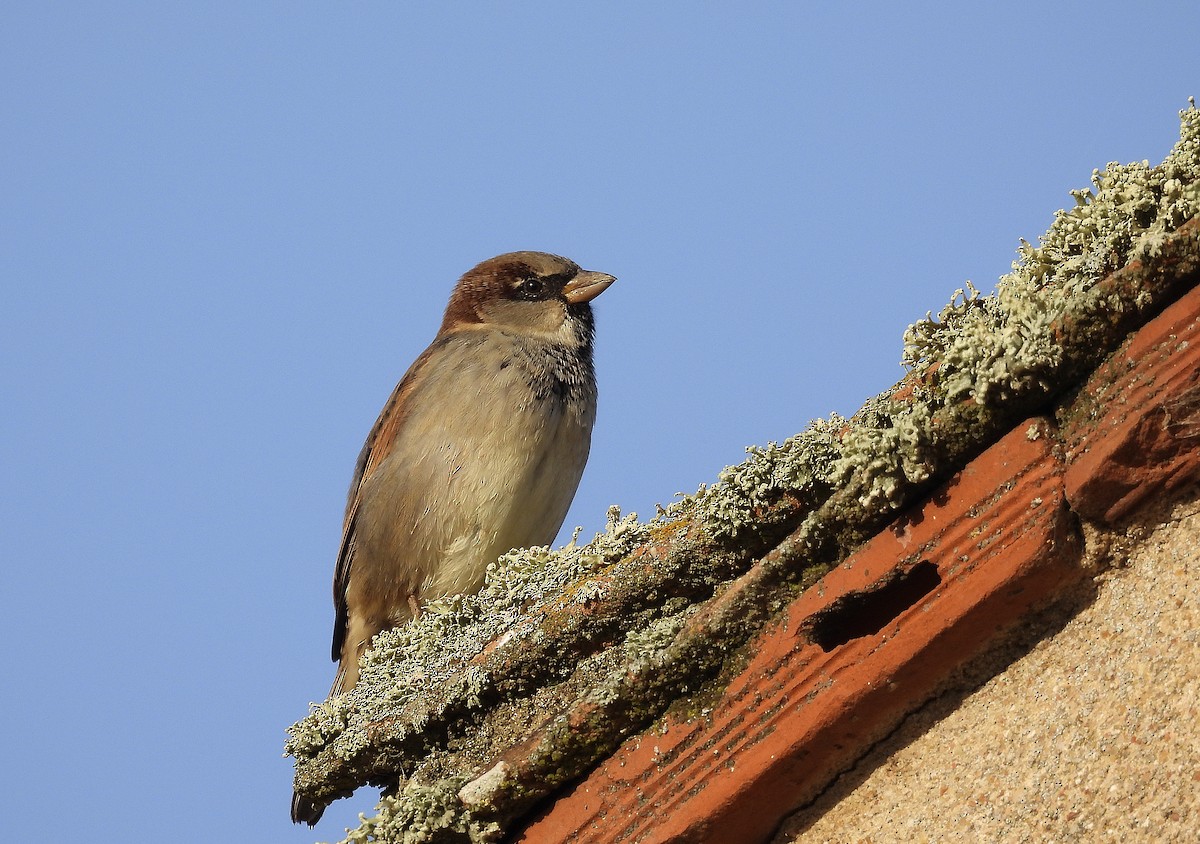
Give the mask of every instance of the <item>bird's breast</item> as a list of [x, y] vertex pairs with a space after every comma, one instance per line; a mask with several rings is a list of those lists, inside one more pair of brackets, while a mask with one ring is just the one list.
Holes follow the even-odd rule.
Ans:
[[413, 407], [390, 455], [363, 485], [363, 513], [370, 536], [364, 536], [364, 552], [381, 559], [405, 560], [408, 571], [426, 597], [477, 590], [487, 565], [511, 548], [551, 544], [562, 524], [587, 461], [597, 395], [590, 363], [571, 348], [541, 348], [502, 336], [483, 336], [442, 348], [446, 359], [434, 362], [433, 373], [412, 397]]

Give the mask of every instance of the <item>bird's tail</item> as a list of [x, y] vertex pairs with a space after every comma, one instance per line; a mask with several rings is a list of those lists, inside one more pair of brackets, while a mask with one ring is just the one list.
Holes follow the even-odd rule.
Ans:
[[319, 821], [323, 814], [325, 807], [315, 803], [298, 792], [294, 792], [291, 804], [291, 818], [294, 823], [305, 823], [312, 827]]
[[[300, 794], [298, 791], [294, 791], [291, 806], [291, 818], [294, 823], [307, 823], [310, 827], [315, 825], [321, 817], [325, 807]], [[346, 684], [347, 676], [346, 666], [349, 660], [343, 659], [339, 661], [338, 666], [329, 696], [340, 694], [347, 690]]]

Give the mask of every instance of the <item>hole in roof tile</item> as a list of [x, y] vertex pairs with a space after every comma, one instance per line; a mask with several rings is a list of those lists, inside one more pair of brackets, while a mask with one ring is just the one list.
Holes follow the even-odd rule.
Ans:
[[876, 634], [886, 625], [937, 587], [942, 582], [936, 565], [926, 559], [904, 571], [894, 572], [887, 578], [867, 589], [850, 593], [837, 600], [826, 609], [813, 615], [805, 625], [807, 638], [826, 652], [855, 639]]

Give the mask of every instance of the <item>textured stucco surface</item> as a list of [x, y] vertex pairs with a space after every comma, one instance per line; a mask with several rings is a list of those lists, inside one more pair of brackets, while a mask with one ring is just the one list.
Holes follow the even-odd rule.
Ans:
[[1089, 551], [1111, 568], [1097, 578], [1094, 599], [1076, 614], [1046, 620], [1056, 631], [1032, 645], [1015, 640], [1007, 653], [992, 653], [985, 673], [1015, 658], [1007, 668], [968, 694], [950, 691], [910, 717], [894, 735], [835, 783], [814, 805], [792, 817], [783, 827], [775, 843], [980, 841], [999, 842], [1191, 842], [1200, 823], [1200, 498], [1193, 489], [1184, 500], [1152, 508], [1121, 531], [1088, 532]]

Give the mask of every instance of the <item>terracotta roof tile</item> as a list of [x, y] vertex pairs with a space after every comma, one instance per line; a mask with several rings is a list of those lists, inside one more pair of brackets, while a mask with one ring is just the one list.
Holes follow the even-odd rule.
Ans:
[[933, 691], [949, 671], [1038, 604], [1051, 600], [1060, 588], [1082, 577], [1076, 524], [1064, 503], [1061, 467], [1054, 455], [1049, 420], [1039, 419], [1018, 427], [936, 492], [925, 505], [900, 518], [800, 596], [753, 643], [749, 663], [700, 714], [667, 717], [648, 732], [631, 739], [584, 780], [570, 789], [516, 837], [521, 842], [575, 842], [764, 841], [788, 812], [806, 802]]

